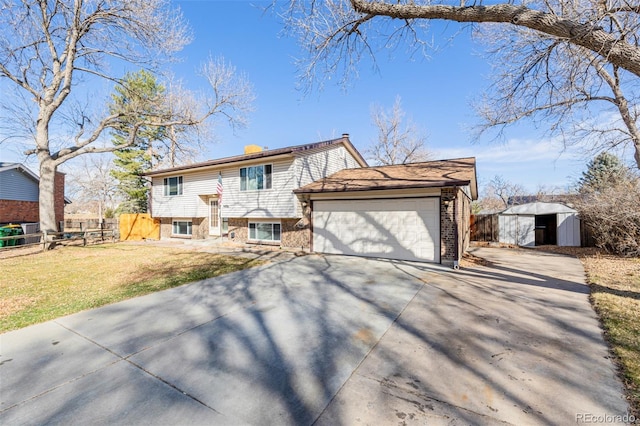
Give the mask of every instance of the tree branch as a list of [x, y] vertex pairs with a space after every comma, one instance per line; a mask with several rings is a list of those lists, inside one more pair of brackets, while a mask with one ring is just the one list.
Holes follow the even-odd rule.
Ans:
[[582, 23], [575, 21], [561, 18], [554, 14], [542, 12], [525, 7], [507, 4], [461, 7], [441, 5], [393, 4], [385, 2], [361, 0], [350, 0], [355, 11], [366, 15], [385, 16], [396, 19], [441, 19], [458, 22], [479, 23], [508, 23], [538, 31], [558, 38], [565, 39], [576, 45], [581, 46], [607, 59], [611, 63], [640, 77], [640, 48], [616, 37], [591, 23]]

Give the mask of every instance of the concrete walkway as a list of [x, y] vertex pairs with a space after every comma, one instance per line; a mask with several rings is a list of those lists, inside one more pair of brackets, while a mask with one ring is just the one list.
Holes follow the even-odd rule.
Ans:
[[335, 425], [368, 424], [571, 424], [585, 415], [623, 416], [628, 410], [594, 314], [589, 305], [582, 267], [576, 259], [518, 251], [483, 249], [475, 253], [494, 261], [494, 266], [453, 271], [432, 265], [332, 256], [288, 257], [262, 266], [70, 316], [0, 336], [0, 424], [308, 424]]

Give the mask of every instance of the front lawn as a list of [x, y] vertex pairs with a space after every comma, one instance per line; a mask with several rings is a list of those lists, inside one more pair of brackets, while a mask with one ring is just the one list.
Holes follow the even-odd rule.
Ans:
[[84, 247], [65, 247], [47, 252], [0, 260], [0, 332], [16, 329], [69, 314], [192, 282], [260, 265], [263, 261], [155, 246], [118, 244], [107, 244]]
[[636, 419], [640, 419], [640, 258], [626, 258], [600, 254], [578, 255], [585, 268], [591, 289], [591, 302], [599, 316], [605, 329], [605, 335], [618, 359], [625, 384], [629, 395], [632, 412]]

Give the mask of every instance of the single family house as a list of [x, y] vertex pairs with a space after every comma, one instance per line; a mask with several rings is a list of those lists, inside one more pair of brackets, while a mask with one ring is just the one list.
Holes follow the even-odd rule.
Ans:
[[242, 155], [146, 173], [151, 179], [151, 215], [161, 220], [161, 238], [205, 238], [211, 236], [226, 236], [229, 240], [241, 243], [269, 244], [318, 252], [358, 255], [455, 264], [469, 243], [470, 202], [477, 197], [475, 159], [469, 158], [380, 167], [370, 167], [350, 141], [347, 133], [340, 138], [308, 144], [270, 150], [249, 149]]
[[[23, 164], [17, 163], [0, 162], [0, 224], [7, 223], [39, 223], [39, 177]], [[64, 196], [65, 188], [65, 174], [57, 172], [55, 178], [55, 211], [56, 223], [64, 222], [64, 206], [71, 201]]]

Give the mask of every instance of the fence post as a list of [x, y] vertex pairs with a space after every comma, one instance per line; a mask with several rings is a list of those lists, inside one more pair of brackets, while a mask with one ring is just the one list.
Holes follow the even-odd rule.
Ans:
[[43, 230], [41, 239], [42, 238], [41, 242], [43, 246], [43, 252], [47, 250], [46, 249], [47, 233], [46, 230]]

